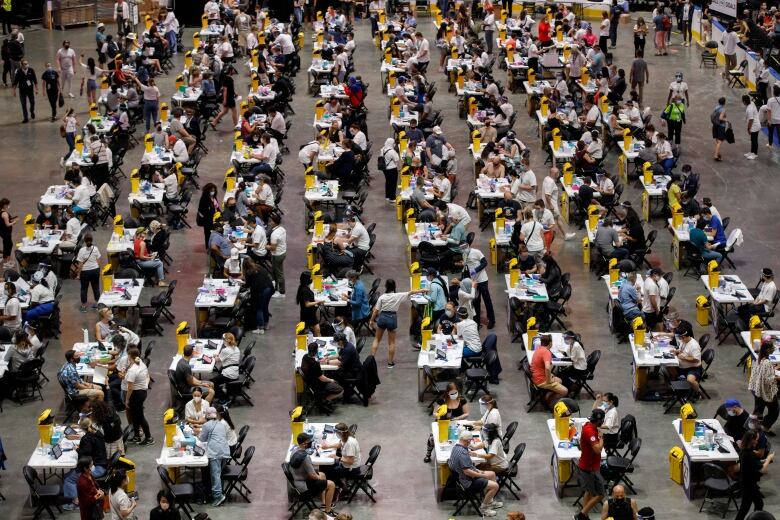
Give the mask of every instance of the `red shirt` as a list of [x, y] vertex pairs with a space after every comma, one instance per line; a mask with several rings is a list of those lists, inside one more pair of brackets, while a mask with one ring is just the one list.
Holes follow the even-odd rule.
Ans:
[[601, 453], [594, 452], [593, 445], [599, 443], [599, 435], [598, 428], [592, 422], [587, 422], [582, 429], [580, 440], [580, 444], [581, 456], [578, 463], [578, 468], [591, 472], [595, 471], [600, 468], [601, 460]]
[[543, 43], [546, 42], [551, 41], [550, 30], [550, 25], [545, 18], [539, 23], [538, 30], [538, 37], [539, 41]]
[[546, 375], [545, 364], [552, 361], [552, 356], [551, 351], [547, 348], [541, 346], [535, 350], [534, 353], [530, 368], [531, 369], [532, 381], [535, 385], [540, 385], [546, 382]]

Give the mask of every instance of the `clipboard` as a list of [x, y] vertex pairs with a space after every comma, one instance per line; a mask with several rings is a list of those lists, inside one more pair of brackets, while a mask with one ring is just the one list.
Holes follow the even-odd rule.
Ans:
[[101, 366], [97, 366], [94, 368], [93, 379], [93, 383], [99, 385], [103, 385], [107, 384], [108, 372], [108, 368]]

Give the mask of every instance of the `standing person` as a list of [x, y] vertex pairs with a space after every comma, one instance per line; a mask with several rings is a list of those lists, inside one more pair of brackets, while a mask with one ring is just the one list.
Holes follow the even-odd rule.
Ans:
[[92, 457], [86, 456], [78, 459], [76, 470], [80, 475], [77, 482], [77, 490], [78, 504], [81, 520], [91, 520], [95, 518], [102, 518], [103, 511], [102, 509], [104, 493], [97, 483], [92, 473], [94, 469]]
[[383, 159], [384, 163], [383, 173], [385, 178], [385, 198], [388, 202], [395, 203], [396, 197], [396, 192], [398, 180], [398, 168], [400, 160], [400, 156], [395, 149], [395, 142], [393, 138], [388, 138], [380, 151], [380, 155]]
[[52, 113], [51, 118], [52, 122], [56, 120], [57, 112], [57, 105], [60, 95], [59, 73], [54, 69], [51, 63], [47, 62], [45, 71], [41, 76], [41, 80], [44, 84], [47, 97], [50, 104]]
[[600, 22], [599, 33], [599, 41], [598, 46], [602, 51], [607, 52], [609, 41], [611, 21], [610, 20], [608, 11], [602, 11], [602, 18]]
[[485, 15], [482, 26], [483, 26], [485, 41], [485, 49], [488, 54], [493, 54], [494, 34], [496, 22], [495, 16], [492, 5], [489, 4], [485, 6]]
[[681, 139], [682, 127], [686, 120], [685, 117], [685, 112], [686, 106], [681, 97], [674, 96], [663, 112], [663, 117], [667, 126], [669, 142], [673, 141], [676, 145], [680, 145]]
[[91, 285], [95, 303], [92, 308], [97, 308], [97, 302], [100, 297], [100, 290], [99, 286], [100, 278], [100, 267], [99, 263], [101, 255], [100, 250], [93, 244], [93, 237], [91, 233], [87, 233], [84, 237], [84, 244], [79, 251], [76, 258], [80, 283], [80, 297], [81, 301], [80, 312], [84, 313], [87, 312], [86, 305], [87, 301], [88, 289]]
[[227, 424], [221, 420], [215, 408], [212, 407], [207, 410], [206, 415], [207, 421], [203, 426], [199, 436], [199, 440], [206, 443], [206, 455], [208, 459], [208, 476], [210, 477], [212, 500], [212, 506], [217, 507], [224, 503], [226, 498], [223, 494], [221, 477], [223, 469], [231, 457], [228, 440], [229, 436], [229, 428]]
[[6, 35], [12, 32], [12, 26], [11, 22], [12, 18], [12, 6], [13, 8], [12, 0], [2, 0], [2, 4], [0, 4], [1, 11], [0, 14], [0, 18], [2, 18], [3, 34]]
[[222, 109], [210, 123], [212, 129], [216, 130], [216, 126], [226, 114], [230, 113], [232, 118], [233, 126], [234, 128], [238, 123], [238, 115], [236, 107], [236, 95], [234, 82], [230, 74], [224, 74], [222, 80]]
[[20, 66], [25, 54], [23, 45], [21, 41], [19, 41], [19, 37], [17, 33], [12, 32], [8, 44], [8, 55], [10, 62], [10, 73], [12, 78], [16, 71]]
[[2, 238], [3, 256], [3, 266], [6, 268], [16, 268], [15, 263], [11, 259], [11, 255], [13, 247], [12, 232], [13, 226], [18, 220], [18, 216], [11, 216], [9, 211], [10, 207], [10, 201], [6, 197], [0, 200], [0, 238]]
[[130, 9], [128, 4], [123, 0], [119, 0], [114, 4], [113, 17], [117, 24], [117, 33], [120, 37], [125, 35], [128, 29], [127, 25], [130, 20]]
[[690, 46], [692, 39], [692, 23], [694, 11], [694, 7], [691, 2], [691, 0], [685, 0], [680, 10], [680, 27], [683, 37], [683, 46], [686, 47]]
[[38, 94], [38, 81], [35, 71], [30, 67], [27, 59], [23, 59], [21, 63], [21, 67], [15, 71], [12, 83], [13, 95], [17, 97], [17, 88], [19, 91], [19, 97], [22, 107], [23, 119], [22, 123], [29, 122], [27, 105], [29, 101], [29, 115], [31, 119], [35, 119], [35, 98]]
[[314, 336], [320, 337], [319, 318], [317, 314], [317, 310], [324, 300], [317, 300], [313, 291], [310, 285], [312, 282], [312, 277], [310, 271], [304, 271], [300, 274], [299, 285], [296, 295], [296, 304], [300, 306], [299, 319]]
[[[762, 341], [756, 362], [753, 366], [748, 388], [754, 396], [754, 407], [753, 414], [759, 417], [763, 416], [762, 423], [764, 431], [768, 432], [778, 417], [779, 408], [778, 403], [778, 389], [774, 365], [770, 358], [775, 349], [773, 340], [769, 339]], [[767, 414], [763, 415], [765, 409], [769, 410]]]
[[132, 513], [138, 505], [137, 501], [130, 498], [124, 489], [129, 483], [125, 470], [121, 469], [110, 475], [108, 480], [110, 491], [109, 495], [110, 515], [111, 520], [131, 520], [137, 517]]
[[196, 225], [203, 227], [204, 232], [205, 246], [208, 251], [209, 248], [209, 240], [214, 224], [214, 216], [221, 206], [217, 196], [217, 186], [212, 183], [208, 183], [203, 186], [196, 219]]
[[8, 78], [9, 76], [13, 79], [11, 62], [9, 49], [10, 39], [9, 37], [5, 37], [2, 42], [2, 46], [0, 49], [0, 54], [2, 58], [3, 66], [3, 83], [4, 87], [8, 87]]
[[177, 40], [180, 27], [179, 22], [175, 15], [173, 7], [168, 6], [166, 16], [163, 22], [163, 26], [165, 37], [168, 42], [171, 54], [176, 55], [177, 53], [178, 40]]
[[764, 502], [758, 485], [762, 475], [767, 474], [769, 465], [774, 461], [774, 453], [770, 453], [762, 462], [755, 451], [758, 446], [759, 436], [757, 431], [749, 430], [742, 437], [739, 467], [741, 484], [742, 499], [738, 513], [735, 520], [744, 520], [753, 504], [756, 511], [763, 511]]
[[632, 90], [636, 91], [638, 95], [638, 100], [640, 105], [642, 105], [644, 84], [649, 83], [649, 68], [647, 62], [643, 59], [644, 51], [636, 51], [634, 60], [632, 63], [629, 74], [629, 78]]
[[736, 51], [739, 40], [739, 36], [733, 30], [732, 24], [728, 23], [726, 26], [726, 32], [723, 34], [721, 42], [723, 46], [723, 52], [725, 59], [724, 71], [721, 75], [726, 79], [730, 78], [729, 71], [735, 69], [737, 64], [737, 58]]
[[268, 328], [270, 320], [269, 303], [274, 290], [273, 283], [265, 266], [260, 266], [250, 258], [244, 259], [244, 272], [246, 283], [250, 290], [251, 299], [250, 308], [254, 310], [255, 326], [252, 332], [263, 335]]
[[131, 77], [143, 92], [144, 103], [143, 108], [143, 114], [145, 122], [146, 132], [149, 133], [151, 126], [158, 120], [158, 116], [160, 92], [153, 78], [149, 78], [148, 82], [148, 86], [141, 83], [135, 75]]
[[666, 42], [665, 15], [662, 9], [657, 9], [653, 21], [655, 32], [654, 40], [656, 49], [655, 54], [656, 56], [667, 55]]
[[718, 99], [718, 103], [710, 116], [712, 127], [712, 136], [715, 141], [714, 156], [713, 158], [717, 161], [721, 161], [722, 159], [720, 151], [721, 146], [724, 140], [726, 140], [726, 131], [728, 127], [728, 123], [725, 106], [726, 102], [725, 96]]
[[83, 60], [84, 56], [83, 53], [80, 57], [79, 63], [84, 70], [85, 76], [82, 80], [83, 83], [86, 78], [87, 101], [90, 105], [98, 102], [97, 101], [98, 78], [103, 76], [106, 72], [103, 68], [97, 67], [94, 58], [90, 57], [84, 65]]
[[617, 0], [612, 0], [612, 5], [610, 11], [610, 19], [609, 34], [610, 38], [611, 48], [616, 48], [618, 27], [619, 26], [621, 17], [623, 13], [623, 8], [619, 5]]
[[581, 456], [578, 462], [578, 476], [579, 484], [585, 492], [580, 512], [574, 518], [578, 520], [586, 520], [591, 509], [597, 505], [604, 497], [604, 480], [600, 472], [601, 460], [601, 454], [603, 447], [603, 434], [598, 430], [605, 418], [605, 412], [600, 408], [594, 408], [588, 421], [582, 428], [580, 443]]
[[742, 95], [742, 101], [746, 108], [746, 113], [745, 117], [747, 122], [746, 130], [750, 137], [751, 143], [750, 152], [743, 155], [748, 159], [753, 160], [757, 158], [758, 144], [759, 135], [761, 128], [758, 111], [752, 99], [749, 95]]
[[286, 231], [281, 225], [281, 216], [274, 212], [269, 218], [269, 223], [271, 228], [271, 232], [269, 236], [269, 243], [266, 247], [271, 253], [272, 276], [275, 286], [276, 292], [271, 296], [274, 298], [285, 298], [284, 262], [286, 257], [287, 247], [287, 240]]
[[65, 133], [64, 138], [68, 146], [68, 151], [60, 161], [61, 165], [64, 165], [64, 161], [71, 155], [75, 148], [75, 139], [78, 128], [78, 121], [75, 115], [75, 109], [71, 107], [67, 111], [62, 124]]
[[371, 320], [372, 325], [374, 325], [376, 330], [371, 349], [371, 355], [375, 356], [385, 331], [388, 333], [388, 359], [387, 368], [395, 368], [394, 358], [396, 347], [396, 332], [398, 325], [398, 320], [397, 313], [402, 302], [414, 294], [422, 293], [427, 291], [427, 289], [398, 293], [396, 291], [396, 284], [394, 279], [388, 279], [385, 283], [385, 293], [380, 296], [375, 305], [372, 313]]
[[768, 124], [768, 141], [766, 146], [771, 148], [773, 144], [773, 136], [777, 133], [778, 144], [780, 144], [780, 86], [775, 84], [772, 88], [772, 97], [768, 99], [766, 106], [769, 113], [767, 114]]
[[57, 68], [61, 79], [61, 88], [63, 93], [67, 93], [68, 97], [74, 98], [72, 91], [72, 83], [75, 76], [75, 72], [76, 54], [74, 50], [70, 48], [70, 41], [64, 40], [61, 48], [56, 52], [55, 60], [57, 64]]
[[647, 25], [642, 16], [639, 16], [633, 28], [634, 40], [634, 45], [635, 55], [639, 52], [645, 53], [644, 52], [646, 42], [646, 38], [648, 33], [648, 29]]
[[[152, 445], [156, 442], [151, 435], [149, 425], [144, 412], [144, 403], [147, 397], [150, 379], [148, 369], [141, 359], [141, 354], [138, 348], [133, 347], [128, 350], [129, 365], [125, 377], [127, 384], [127, 388], [125, 400], [125, 404], [129, 417], [132, 421], [134, 432], [134, 437], [129, 441], [143, 446]], [[144, 439], [141, 440], [140, 433], [142, 429], [144, 434]]]
[[464, 274], [463, 278], [470, 278], [476, 285], [476, 297], [474, 301], [475, 316], [475, 320], [479, 325], [481, 322], [481, 310], [483, 298], [485, 305], [486, 313], [488, 321], [487, 328], [492, 330], [495, 325], [495, 315], [489, 288], [488, 277], [486, 269], [487, 265], [487, 261], [484, 255], [480, 250], [473, 248], [466, 241], [462, 241], [459, 246], [461, 251]]

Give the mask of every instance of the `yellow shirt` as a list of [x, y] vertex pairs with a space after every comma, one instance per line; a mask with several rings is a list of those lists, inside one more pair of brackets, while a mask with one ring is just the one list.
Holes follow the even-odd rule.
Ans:
[[668, 201], [670, 208], [675, 204], [680, 204], [681, 188], [677, 183], [674, 183], [669, 186], [668, 191]]

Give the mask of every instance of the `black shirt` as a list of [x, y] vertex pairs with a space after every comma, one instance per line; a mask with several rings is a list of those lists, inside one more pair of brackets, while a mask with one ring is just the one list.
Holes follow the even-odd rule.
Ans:
[[524, 258], [518, 256], [518, 265], [521, 272], [526, 272], [532, 270], [536, 267], [536, 263], [535, 258], [529, 255]]
[[346, 375], [354, 375], [359, 373], [362, 367], [359, 356], [355, 346], [351, 343], [347, 342], [343, 349], [342, 348], [339, 354], [339, 359], [341, 363], [340, 371]]
[[633, 520], [633, 513], [630, 500], [627, 498], [617, 501], [611, 498], [608, 501], [608, 506], [609, 516], [615, 520]]
[[725, 433], [737, 441], [741, 440], [747, 429], [747, 422], [749, 418], [749, 413], [744, 409], [741, 414], [734, 416], [727, 416], [724, 428]]
[[37, 77], [34, 71], [30, 66], [26, 72], [21, 68], [17, 69], [13, 79], [13, 86], [21, 91], [28, 92], [32, 92], [37, 84]]
[[46, 92], [52, 94], [56, 94], [59, 90], [59, 74], [56, 70], [50, 69], [52, 70], [47, 70], [42, 74], [41, 79], [45, 85]]
[[303, 357], [301, 364], [301, 369], [304, 375], [306, 384], [315, 391], [320, 391], [324, 389], [325, 383], [319, 379], [322, 375], [322, 370], [318, 358], [310, 356], [308, 353]]
[[303, 287], [299, 289], [298, 300], [300, 307], [300, 321], [304, 322], [308, 326], [317, 324], [316, 306], [309, 306], [305, 305], [315, 301], [314, 292], [308, 287]]
[[180, 520], [181, 518], [179, 511], [174, 507], [171, 506], [167, 511], [162, 510], [159, 506], [151, 510], [149, 518], [151, 520]]
[[80, 457], [88, 456], [92, 458], [93, 462], [96, 466], [106, 467], [108, 463], [105, 440], [94, 433], [88, 432], [80, 440], [78, 452]]
[[761, 476], [762, 463], [761, 462], [752, 449], [742, 449], [740, 457], [740, 476], [743, 488], [753, 488], [757, 486]]
[[177, 363], [174, 373], [174, 380], [178, 389], [183, 392], [188, 393], [190, 389], [190, 385], [189, 381], [192, 375], [192, 371], [188, 361], [182, 357]]

